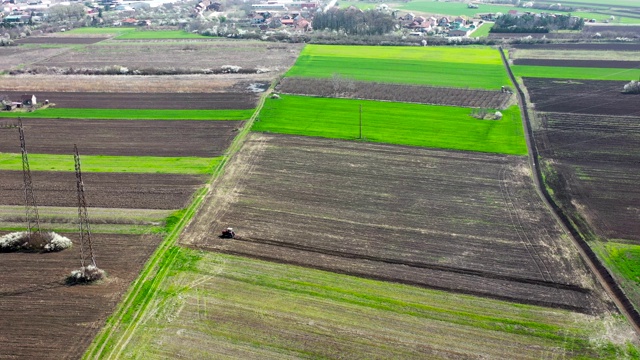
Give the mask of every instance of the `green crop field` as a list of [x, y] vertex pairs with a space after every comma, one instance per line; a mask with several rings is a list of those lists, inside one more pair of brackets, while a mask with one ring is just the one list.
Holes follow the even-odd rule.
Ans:
[[118, 119], [131, 120], [246, 120], [252, 116], [254, 109], [242, 110], [193, 110], [189, 109], [185, 110], [151, 109], [91, 109], [69, 108], [47, 108], [30, 112], [22, 112], [18, 111], [10, 112], [0, 112], [0, 118], [59, 118], [82, 119], [109, 119], [114, 120]]
[[491, 29], [496, 24], [494, 23], [484, 23], [468, 36], [473, 37], [486, 37], [488, 36]]
[[501, 86], [510, 84], [498, 51], [487, 47], [393, 47], [357, 46], [308, 45], [303, 50], [296, 63], [285, 76], [294, 77], [305, 77], [328, 78], [336, 74], [356, 80], [377, 82], [486, 89], [500, 89]]
[[[82, 172], [112, 172], [145, 173], [184, 174], [209, 174], [222, 159], [222, 157], [209, 158], [189, 157], [164, 157], [142, 156], [116, 156], [94, 155], [82, 155]], [[75, 171], [73, 155], [33, 154], [29, 153], [30, 170], [35, 171]], [[0, 170], [22, 170], [22, 161], [21, 154], [5, 153], [0, 153]]]
[[[630, 331], [624, 321], [609, 315], [598, 317], [557, 309], [544, 308], [365, 279], [311, 269], [177, 247], [172, 247], [168, 252], [160, 266], [171, 266], [162, 282], [144, 284], [139, 295], [158, 290], [148, 303], [135, 303], [136, 309], [127, 308], [122, 311], [141, 309], [143, 313], [134, 317], [142, 320], [133, 325], [131, 317], [118, 313], [119, 322], [108, 321], [109, 332], [98, 336], [84, 358], [90, 358], [99, 353], [101, 358], [207, 358], [214, 354], [232, 358], [289, 358], [414, 359], [437, 358], [506, 358], [518, 354], [517, 358], [599, 358], [620, 359], [640, 356], [637, 349], [623, 333]], [[173, 260], [164, 265], [165, 259]]]
[[147, 31], [143, 31], [139, 30], [137, 31], [132, 31], [126, 32], [115, 38], [120, 40], [131, 39], [191, 39], [198, 38], [202, 39], [207, 37], [198, 34], [190, 33], [185, 31], [179, 30], [169, 30]]
[[504, 116], [502, 120], [481, 120], [469, 116], [472, 110], [468, 108], [360, 100], [321, 98], [288, 95], [284, 95], [279, 99], [268, 99], [252, 129], [256, 131], [282, 133], [344, 139], [356, 139], [359, 135], [359, 106], [362, 105], [363, 138], [368, 141], [418, 146], [523, 155], [527, 153], [519, 110], [515, 106], [503, 111]]
[[521, 77], [559, 78], [566, 79], [602, 80], [617, 80], [628, 81], [640, 78], [640, 69], [599, 68], [573, 67], [529, 66], [531, 65], [514, 65], [512, 68], [515, 75]]

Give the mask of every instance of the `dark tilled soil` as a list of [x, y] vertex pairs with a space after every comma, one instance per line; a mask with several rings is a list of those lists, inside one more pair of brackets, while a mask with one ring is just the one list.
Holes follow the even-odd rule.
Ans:
[[[251, 109], [255, 107], [258, 99], [257, 95], [250, 93], [233, 92], [219, 93], [111, 93], [89, 92], [35, 92], [38, 103], [48, 100], [60, 108], [86, 108], [109, 109], [191, 109], [195, 110], [216, 109], [222, 110], [245, 109]], [[12, 100], [19, 99], [24, 92], [0, 91], [0, 95], [7, 95]]]
[[148, 235], [136, 236], [94, 234], [92, 238], [97, 265], [108, 273], [107, 279], [100, 283], [70, 287], [64, 284], [65, 278], [71, 271], [80, 268], [80, 249], [76, 234], [63, 234], [74, 241], [74, 247], [57, 253], [42, 254], [30, 253], [0, 253], [0, 350], [0, 359], [79, 359], [100, 329], [159, 242], [161, 237]]
[[589, 33], [593, 34], [594, 33], [613, 32], [620, 33], [631, 33], [640, 35], [640, 26], [620, 25], [600, 25], [596, 26], [585, 26], [581, 32]]
[[513, 65], [527, 65], [561, 67], [582, 67], [605, 68], [621, 68], [625, 69], [640, 68], [640, 61], [623, 61], [601, 60], [569, 60], [547, 59], [517, 59], [513, 60]]
[[640, 115], [640, 95], [622, 93], [623, 88], [627, 81], [578, 80], [531, 78], [522, 78], [528, 91], [531, 100], [534, 104], [537, 111], [548, 112], [558, 112], [607, 115], [628, 116]]
[[406, 102], [441, 105], [486, 108], [504, 108], [511, 98], [510, 94], [499, 91], [477, 90], [406, 85], [389, 84], [353, 81], [348, 79], [324, 79], [302, 78], [283, 78], [276, 90], [285, 93], [316, 96], [350, 98]]
[[[94, 207], [146, 209], [179, 209], [185, 207], [189, 202], [194, 191], [205, 182], [204, 176], [163, 174], [88, 173], [83, 173], [83, 179], [88, 205]], [[76, 183], [75, 174], [71, 172], [44, 172], [38, 171], [32, 173], [35, 195], [39, 206], [54, 206], [73, 207], [77, 206]], [[24, 205], [24, 200], [22, 171], [0, 171], [0, 205]]]
[[[525, 157], [434, 150], [280, 135], [253, 134], [228, 169], [184, 234], [182, 242], [195, 247], [314, 267], [338, 272], [515, 301], [596, 313], [606, 306], [600, 299], [600, 293], [571, 243], [563, 234], [534, 191]], [[217, 236], [227, 225], [237, 229], [238, 239], [220, 240]]]
[[[72, 154], [73, 144], [77, 144], [82, 154], [91, 155], [159, 156], [184, 156], [213, 157], [222, 155], [236, 134], [236, 130], [242, 126], [242, 122], [236, 121], [139, 121], [105, 120], [51, 119], [22, 119], [30, 153], [59, 154]], [[5, 128], [0, 133], [0, 152], [20, 153], [20, 144], [17, 128]], [[11, 120], [1, 120], [0, 124], [8, 125], [17, 121]]]
[[583, 226], [582, 232], [589, 235], [591, 228], [604, 239], [625, 239], [640, 242], [640, 171], [640, 117], [622, 117], [552, 113], [538, 115], [542, 121], [540, 130], [534, 134], [542, 157], [553, 160], [553, 168], [557, 175], [548, 177], [563, 206], [569, 215], [581, 217], [585, 220], [575, 219], [576, 223]]
[[16, 40], [15, 43], [20, 44], [93, 44], [107, 39], [107, 37], [27, 37], [20, 39]]
[[538, 44], [516, 44], [511, 46], [517, 49], [564, 50], [581, 50], [604, 51], [640, 51], [640, 42], [636, 42], [634, 43], [572, 43]]

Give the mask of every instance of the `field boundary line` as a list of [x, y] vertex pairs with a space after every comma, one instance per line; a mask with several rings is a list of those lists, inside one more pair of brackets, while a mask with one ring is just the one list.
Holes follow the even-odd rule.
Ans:
[[[125, 298], [117, 308], [110, 320], [105, 325], [84, 354], [83, 359], [105, 358], [109, 359], [118, 358], [121, 353], [132, 337], [134, 332], [152, 300], [158, 290], [158, 285], [162, 283], [171, 268], [176, 257], [175, 253], [169, 254], [169, 258], [163, 258], [176, 243], [181, 233], [191, 221], [208, 193], [212, 190], [214, 184], [221, 176], [227, 163], [241, 148], [247, 135], [260, 112], [267, 98], [277, 83], [275, 80], [268, 90], [263, 93], [251, 118], [246, 121], [242, 129], [232, 142], [223, 158], [217, 165], [207, 183], [195, 194], [194, 199], [170, 234], [160, 243], [157, 249], [148, 261], [138, 277], [130, 287]], [[117, 340], [112, 338], [112, 332], [121, 325], [128, 312], [137, 306], [138, 310], [134, 310], [131, 319], [125, 328], [122, 336]], [[144, 286], [150, 281], [150, 291], [143, 295], [142, 299], [136, 299], [142, 293]], [[105, 349], [109, 340], [116, 341], [113, 349]], [[108, 355], [104, 357], [104, 351], [109, 351]]]
[[536, 191], [543, 202], [557, 222], [573, 242], [583, 260], [616, 305], [621, 313], [628, 319], [636, 333], [640, 335], [640, 315], [608, 270], [602, 263], [580, 232], [574, 225], [552, 197], [544, 186], [544, 182], [539, 162], [539, 155], [535, 144], [525, 96], [510, 67], [502, 47], [498, 47], [505, 67], [512, 82], [516, 89], [524, 126], [526, 143], [529, 151], [529, 160], [533, 175], [532, 176]]

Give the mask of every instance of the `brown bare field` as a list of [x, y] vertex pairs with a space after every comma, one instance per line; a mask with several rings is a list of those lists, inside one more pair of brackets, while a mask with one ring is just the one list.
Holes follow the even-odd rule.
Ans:
[[38, 61], [49, 58], [62, 53], [68, 50], [67, 48], [34, 48], [12, 47], [0, 47], [0, 71], [6, 71], [31, 64]]
[[555, 66], [558, 67], [573, 67], [614, 68], [631, 69], [640, 67], [640, 61], [626, 61], [604, 60], [575, 60], [553, 59], [533, 59], [519, 58], [512, 61], [514, 65]]
[[[179, 209], [185, 207], [189, 202], [193, 193], [205, 182], [205, 176], [164, 174], [93, 173], [83, 173], [83, 178], [87, 195], [88, 205], [94, 207], [141, 209]], [[38, 204], [44, 206], [76, 207], [77, 203], [75, 176], [73, 172], [45, 172], [37, 171], [32, 173], [33, 182]], [[0, 205], [24, 205], [22, 171], [0, 171]]]
[[328, 97], [336, 97], [405, 102], [440, 105], [499, 109], [504, 108], [509, 104], [512, 95], [497, 91], [434, 87], [376, 83], [355, 81], [348, 79], [321, 79], [288, 77], [281, 80], [275, 91], [284, 93]]
[[[29, 137], [29, 149], [30, 153], [55, 154], [69, 154], [73, 144], [77, 144], [85, 155], [147, 156], [184, 157], [192, 156], [199, 157], [214, 157], [222, 155], [236, 134], [236, 130], [242, 126], [242, 121], [155, 121], [149, 120], [139, 121], [70, 119], [23, 119], [23, 126]], [[18, 130], [12, 131], [0, 131], [0, 152], [20, 153]]]
[[640, 117], [623, 117], [588, 115], [578, 115], [562, 113], [546, 113], [537, 115], [541, 120], [541, 129], [535, 133], [536, 142], [541, 156], [551, 161], [552, 172], [547, 177], [563, 207], [585, 234], [595, 231], [598, 236], [605, 239], [624, 239], [631, 240], [640, 245], [640, 185]]
[[640, 43], [550, 43], [548, 44], [515, 44], [511, 46], [517, 49], [547, 50], [579, 50], [602, 51], [640, 51]]
[[44, 254], [26, 253], [0, 253], [0, 330], [0, 359], [76, 359], [80, 358], [140, 270], [160, 241], [160, 237], [151, 235], [139, 236], [107, 235], [103, 234], [93, 236], [93, 247], [98, 266], [108, 273], [107, 280], [92, 285], [68, 286], [64, 284], [65, 277], [72, 271], [80, 267], [79, 243], [75, 234], [63, 234], [74, 241], [74, 247], [61, 252]]
[[638, 95], [622, 94], [622, 90], [627, 81], [578, 80], [534, 78], [522, 78], [531, 99], [537, 111], [548, 112], [558, 112], [623, 116], [636, 115], [640, 114], [640, 103]]
[[592, 34], [596, 33], [613, 32], [619, 34], [640, 35], [640, 26], [624, 25], [599, 25], [595, 26], [585, 26], [581, 32], [586, 33]]
[[80, 49], [75, 49], [37, 64], [33, 66], [65, 68], [102, 68], [115, 65], [124, 66], [131, 70], [158, 69], [184, 69], [189, 70], [218, 69], [226, 65], [239, 66], [247, 70], [268, 69], [272, 72], [277, 73], [285, 72], [295, 61], [304, 44], [288, 44], [253, 41], [229, 41], [195, 42], [123, 42], [89, 45]]
[[[232, 92], [208, 94], [204, 93], [124, 93], [74, 92], [50, 92], [28, 91], [36, 96], [39, 102], [47, 99], [57, 107], [64, 108], [88, 108], [111, 109], [190, 109], [195, 110], [218, 109], [251, 109], [255, 107], [258, 99], [256, 94], [246, 92], [242, 93]], [[12, 99], [18, 99], [24, 92], [5, 91], [1, 93], [7, 95]]]
[[[275, 74], [269, 73], [261, 74], [189, 75], [135, 76], [137, 75], [118, 76], [88, 75], [17, 75], [0, 77], [0, 88], [4, 91], [35, 92], [39, 91], [46, 92], [99, 92], [103, 93], [111, 92], [146, 93], [199, 93], [240, 92], [250, 92], [249, 85], [255, 83], [270, 83]], [[0, 64], [3, 59], [0, 56]]]
[[64, 44], [77, 45], [92, 44], [108, 39], [108, 36], [97, 37], [93, 36], [89, 37], [70, 37], [68, 36], [64, 37], [43, 36], [39, 37], [28, 37], [16, 40], [15, 43], [20, 44]]
[[[313, 267], [343, 273], [520, 302], [596, 313], [611, 306], [583, 264], [569, 239], [563, 234], [534, 191], [525, 157], [423, 149], [281, 135], [251, 134], [243, 149], [229, 166], [225, 175], [213, 188], [203, 207], [183, 234], [182, 243], [193, 247]], [[235, 227], [239, 237], [233, 240], [218, 239], [217, 235], [227, 226]]]

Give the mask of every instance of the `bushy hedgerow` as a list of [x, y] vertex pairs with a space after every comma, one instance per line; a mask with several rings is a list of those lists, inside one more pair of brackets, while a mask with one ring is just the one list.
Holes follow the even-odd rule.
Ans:
[[104, 271], [93, 265], [89, 265], [73, 271], [67, 278], [66, 283], [70, 285], [81, 284], [86, 284], [103, 279], [106, 275]]
[[14, 252], [18, 251], [39, 252], [55, 252], [64, 250], [72, 246], [71, 240], [54, 232], [32, 233], [30, 234], [26, 232], [15, 232], [4, 235], [0, 237], [0, 252]]

